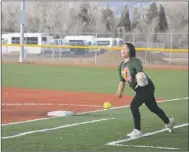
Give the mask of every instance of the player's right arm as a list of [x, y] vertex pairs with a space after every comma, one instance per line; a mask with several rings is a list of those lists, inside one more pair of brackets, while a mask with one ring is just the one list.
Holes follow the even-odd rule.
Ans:
[[120, 81], [118, 85], [118, 87], [117, 91], [116, 96], [120, 98], [121, 96], [122, 98], [122, 94], [124, 90], [125, 86], [125, 81], [122, 76], [121, 73], [121, 63], [118, 68], [118, 70]]
[[125, 82], [124, 81], [120, 81], [118, 85], [118, 88], [116, 96], [119, 98], [122, 97], [122, 94], [124, 90], [125, 86]]

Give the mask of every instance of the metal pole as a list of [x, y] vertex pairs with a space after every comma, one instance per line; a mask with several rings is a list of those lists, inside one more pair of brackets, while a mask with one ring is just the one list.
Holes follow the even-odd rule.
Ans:
[[[2, 43], [2, 37], [1, 38], [0, 47], [1, 45], [0, 49], [1, 53], [0, 54], [0, 61], [1, 59], [0, 69], [1, 73], [2, 73], [2, 48], [3, 50]], [[2, 92], [1, 88], [3, 87], [1, 87], [0, 90], [0, 94], [1, 100], [2, 98]], [[2, 20], [2, 11], [0, 11], [0, 20]], [[2, 1], [0, 1], [0, 5], [2, 9]], [[0, 31], [1, 37], [2, 35], [2, 30]], [[2, 116], [1, 118], [1, 112], [0, 115], [0, 122], [2, 119], [1, 120]], [[3, 24], [0, 24], [0, 28], [2, 29], [2, 26], [1, 25]], [[1, 82], [0, 80], [0, 85], [2, 86], [2, 85], [2, 81]], [[0, 104], [0, 108], [2, 108], [2, 104]], [[1, 78], [2, 74], [1, 75], [0, 74], [1, 81], [2, 79], [2, 76]], [[2, 100], [1, 101], [0, 99], [0, 103], [2, 103]], [[3, 131], [1, 129], [0, 127], [0, 131]]]
[[[173, 36], [171, 32], [171, 40], [170, 38], [171, 45], [170, 43], [171, 47], [170, 45], [171, 49], [173, 48], [172, 44], [173, 45], [172, 43], [173, 39], [172, 35]], [[170, 64], [172, 64], [172, 52], [170, 50]]]
[[[148, 50], [145, 50], [145, 59], [144, 64], [148, 63], [146, 62], [147, 58], [147, 52], [146, 51]], [[146, 48], [148, 49], [148, 41], [146, 44]]]
[[[97, 50], [99, 53], [98, 49], [95, 49], [95, 65], [97, 62]], [[96, 43], [96, 47], [97, 45], [97, 39], [98, 35], [96, 31], [96, 41], [95, 39]]]
[[135, 43], [135, 34], [133, 32], [133, 46]]
[[20, 53], [19, 62], [23, 63], [24, 61], [24, 31], [25, 17], [25, 0], [21, 0], [21, 4], [20, 17], [20, 40], [21, 48]]

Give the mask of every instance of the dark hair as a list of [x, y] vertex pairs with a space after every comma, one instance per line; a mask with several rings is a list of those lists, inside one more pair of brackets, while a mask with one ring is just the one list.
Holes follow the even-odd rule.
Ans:
[[136, 50], [134, 45], [130, 43], [123, 43], [124, 46], [126, 44], [129, 49], [130, 53], [130, 57], [136, 57]]

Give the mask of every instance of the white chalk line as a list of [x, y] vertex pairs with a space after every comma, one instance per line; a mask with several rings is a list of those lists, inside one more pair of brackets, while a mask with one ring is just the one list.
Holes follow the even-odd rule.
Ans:
[[127, 147], [140, 148], [147, 148], [160, 149], [173, 150], [179, 150], [179, 148], [165, 147], [156, 146], [152, 146], [138, 145], [125, 145], [121, 144], [117, 144], [114, 146], [123, 147]]
[[67, 106], [82, 107], [97, 107], [102, 108], [102, 106], [98, 105], [90, 105], [76, 104], [60, 104], [46, 103], [2, 103], [2, 106]]
[[[58, 117], [51, 117], [49, 118], [43, 118], [30, 120], [17, 122], [10, 123], [4, 124], [2, 124], [2, 128], [4, 126], [13, 125], [27, 123], [38, 121], [45, 120], [54, 119]], [[181, 98], [177, 98], [166, 100], [164, 100], [156, 101], [160, 103], [175, 101], [183, 100], [187, 100], [188, 98], [189, 97], [185, 97]], [[106, 110], [102, 109], [100, 110], [89, 111], [87, 112], [78, 113], [75, 115], [81, 115], [86, 114], [99, 112], [104, 111]], [[131, 107], [129, 106], [131, 105], [126, 105], [128, 106], [124, 106], [114, 107], [110, 109], [107, 109], [106, 111], [118, 109]]]
[[[186, 100], [189, 98], [187, 97], [183, 97], [185, 98], [178, 98], [165, 100], [156, 101], [159, 103], [169, 102], [173, 101]], [[87, 112], [78, 113], [77, 115], [79, 115], [91, 113], [103, 111], [106, 111], [104, 109], [102, 110], [98, 110]], [[109, 110], [115, 110], [116, 109], [127, 108], [131, 106], [129, 105], [125, 106], [114, 107], [110, 109], [106, 109]]]
[[[125, 145], [119, 143], [121, 143], [130, 141], [139, 139], [145, 137], [146, 137], [160, 133], [167, 131], [168, 131], [167, 128], [165, 128], [160, 130], [159, 130], [151, 132], [150, 132], [143, 134], [143, 136], [138, 138], [134, 138], [133, 140], [133, 138], [129, 138], [121, 140], [113, 141], [106, 144], [106, 145], [113, 146], [135, 146], [135, 145]], [[186, 124], [182, 124], [180, 125], [174, 126], [174, 129], [185, 127], [189, 125], [189, 123], [184, 123]], [[172, 149], [174, 148], [166, 147], [161, 147], [149, 146], [147, 147], [150, 148], [155, 148], [164, 149], [162, 148], [167, 149]], [[136, 145], [137, 146], [140, 146], [140, 148], [144, 148], [148, 146], [145, 146]]]
[[23, 136], [36, 133], [51, 131], [60, 129], [65, 128], [73, 127], [75, 126], [79, 126], [81, 125], [94, 123], [104, 121], [116, 119], [117, 118], [106, 118], [104, 119], [100, 119], [89, 121], [82, 122], [80, 123], [76, 123], [64, 125], [52, 128], [49, 128], [37, 130], [30, 131], [21, 133], [15, 135], [2, 137], [1, 139], [10, 139]]

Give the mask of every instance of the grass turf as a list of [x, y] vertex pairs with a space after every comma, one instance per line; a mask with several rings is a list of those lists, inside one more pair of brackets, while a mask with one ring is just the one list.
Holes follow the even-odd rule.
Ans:
[[[2, 151], [13, 150], [20, 152], [28, 152], [33, 151], [37, 152], [48, 151], [83, 151], [87, 150], [100, 151], [116, 151], [121, 150], [134, 152], [141, 151], [164, 151], [160, 149], [137, 148], [104, 146], [107, 143], [116, 140], [120, 140], [125, 138], [125, 134], [132, 130], [133, 123], [131, 114], [128, 108], [106, 111], [105, 111], [77, 116], [51, 119], [29, 123], [6, 126], [2, 128], [2, 136], [14, 135], [19, 133], [28, 131], [55, 127], [63, 125], [77, 123], [99, 119], [115, 117], [117, 119], [72, 127], [46, 132], [33, 134], [11, 139], [2, 140]], [[29, 88], [44, 89], [91, 92], [108, 93], [115, 93], [117, 87], [118, 77], [115, 69], [108, 69], [80, 67], [37, 66], [35, 65], [19, 65], [3, 64], [3, 78], [2, 80], [3, 86], [10, 87]], [[186, 84], [188, 84], [188, 71], [182, 71], [150, 70], [146, 70], [156, 85], [156, 96], [160, 98], [171, 98], [188, 97], [188, 89]], [[187, 137], [188, 131], [187, 127], [181, 128], [174, 134], [162, 133], [148, 137], [148, 141], [143, 140], [141, 139], [121, 144], [132, 144], [173, 147], [179, 148], [184, 151], [188, 149], [188, 141]], [[178, 124], [186, 123], [188, 120], [188, 100], [176, 101], [158, 104], [167, 112], [169, 116], [174, 116]], [[161, 129], [164, 126], [160, 120], [153, 114], [148, 111], [145, 106], [141, 107], [143, 131], [148, 132]], [[127, 94], [132, 95], [133, 93], [130, 88], [125, 90]]]
[[[42, 89], [61, 90], [81, 92], [86, 92], [109, 93], [116, 93], [117, 85], [119, 81], [118, 73], [117, 69], [94, 68], [86, 67], [75, 67], [53, 66], [31, 65], [7, 64], [3, 64], [2, 69], [2, 85], [8, 87], [27, 88]], [[181, 71], [159, 70], [145, 70], [147, 74], [151, 77], [156, 87], [156, 96], [162, 98], [174, 98], [188, 96], [188, 89], [186, 84], [188, 84], [188, 71]], [[127, 85], [125, 91], [126, 95], [133, 95], [133, 91]]]
[[[80, 122], [89, 121], [97, 119], [112, 117], [112, 116], [116, 118], [115, 120], [110, 120], [91, 124], [87, 124], [78, 126], [55, 130], [41, 133], [36, 133], [16, 138], [10, 139], [6, 139], [2, 141], [2, 148], [7, 149], [26, 152], [33, 151], [60, 151], [89, 150], [99, 151], [110, 150], [131, 150], [135, 152], [135, 150], [139, 150], [139, 148], [120, 147], [105, 146], [105, 144], [112, 141], [119, 140], [126, 138], [126, 133], [132, 130], [132, 119], [129, 108], [120, 109], [98, 112], [99, 113], [87, 114], [81, 116], [62, 118], [47, 120], [25, 124], [21, 124], [12, 126], [3, 127], [3, 136], [14, 135], [22, 132], [47, 128]], [[187, 150], [188, 146], [187, 145], [188, 140], [187, 137], [187, 127], [176, 130], [176, 134], [161, 133], [156, 135], [150, 136], [147, 141], [141, 139], [134, 141], [128, 142], [128, 144], [135, 144], [157, 146], [164, 146], [168, 147], [170, 146], [178, 148], [182, 150]], [[163, 103], [158, 104], [171, 116], [175, 116], [177, 125], [182, 124], [187, 122], [187, 106], [188, 102], [187, 100], [183, 101], [177, 101]], [[161, 129], [164, 127], [163, 123], [153, 114], [148, 111], [145, 106], [141, 107], [142, 118], [143, 132], [149, 132]], [[16, 128], [16, 131], [12, 131]], [[178, 102], [180, 106], [178, 107]]]

